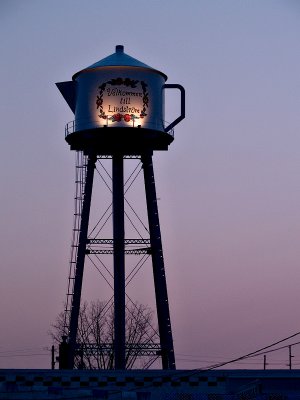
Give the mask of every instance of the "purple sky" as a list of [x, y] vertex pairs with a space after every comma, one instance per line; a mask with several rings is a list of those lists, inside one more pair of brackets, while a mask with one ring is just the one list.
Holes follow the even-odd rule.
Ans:
[[[0, 116], [1, 123], [0, 166], [1, 201], [0, 217], [1, 269], [0, 294], [0, 368], [49, 368], [50, 356], [44, 349], [52, 344], [47, 332], [56, 315], [61, 311], [66, 292], [73, 210], [74, 178], [74, 157], [64, 140], [64, 125], [74, 117], [55, 86], [55, 82], [70, 80], [73, 73], [113, 53], [116, 44], [124, 44], [126, 53], [166, 73], [170, 83], [180, 83], [185, 87], [187, 96], [187, 118], [175, 129], [175, 140], [168, 153], [157, 153], [154, 158], [175, 347], [178, 368], [193, 368], [232, 358], [257, 349], [300, 330], [300, 126], [300, 3], [296, 0], [208, 0], [168, 1], [140, 0], [107, 2], [74, 0], [28, 1], [0, 0], [0, 87], [1, 93]], [[170, 121], [177, 111], [176, 93], [171, 93], [167, 105]], [[288, 354], [286, 350], [268, 359], [284, 369]], [[300, 365], [300, 345], [294, 347], [294, 363]], [[142, 292], [150, 293], [152, 289], [145, 280]], [[245, 364], [234, 367], [256, 368], [262, 364]], [[95, 289], [86, 283], [86, 290], [93, 298]], [[262, 363], [262, 358], [251, 361]]]

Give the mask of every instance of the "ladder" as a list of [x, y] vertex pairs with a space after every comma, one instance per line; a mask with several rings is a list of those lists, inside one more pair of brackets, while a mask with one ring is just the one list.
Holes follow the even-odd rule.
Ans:
[[64, 322], [63, 331], [66, 336], [68, 336], [72, 303], [72, 300], [74, 292], [74, 288], [76, 265], [77, 256], [79, 239], [80, 225], [81, 219], [82, 207], [84, 195], [84, 188], [86, 176], [87, 158], [82, 151], [77, 151], [76, 154], [75, 179], [75, 184], [74, 207], [75, 211], [74, 214], [70, 256], [69, 267], [69, 272], [67, 289], [65, 306], [64, 315]]

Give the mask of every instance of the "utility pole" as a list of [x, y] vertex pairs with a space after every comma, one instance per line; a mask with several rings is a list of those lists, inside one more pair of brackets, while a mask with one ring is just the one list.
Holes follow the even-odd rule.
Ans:
[[54, 370], [55, 368], [55, 350], [54, 345], [52, 345], [51, 352], [51, 369]]
[[266, 360], [266, 355], [264, 355], [264, 358], [263, 369], [266, 370], [267, 363]]
[[289, 350], [289, 366], [288, 364], [290, 371], [292, 368], [292, 356], [293, 358], [292, 353], [292, 345], [290, 345], [288, 346]]

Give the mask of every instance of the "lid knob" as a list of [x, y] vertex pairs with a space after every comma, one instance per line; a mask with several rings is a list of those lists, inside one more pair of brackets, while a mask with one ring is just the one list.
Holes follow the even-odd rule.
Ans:
[[116, 45], [116, 53], [124, 53], [124, 46], [122, 45]]

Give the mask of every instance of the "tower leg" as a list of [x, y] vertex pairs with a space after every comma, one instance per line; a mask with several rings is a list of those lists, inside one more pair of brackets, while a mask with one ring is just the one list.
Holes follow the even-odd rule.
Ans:
[[80, 228], [78, 248], [76, 264], [76, 268], [71, 311], [69, 333], [69, 340], [68, 369], [74, 369], [74, 359], [76, 347], [76, 341], [80, 308], [80, 304], [82, 287], [83, 275], [87, 241], [89, 220], [93, 183], [95, 164], [97, 157], [95, 154], [89, 154], [88, 160], [83, 202]]
[[151, 249], [156, 301], [157, 311], [162, 358], [162, 365], [163, 369], [176, 369], [171, 325], [169, 308], [164, 263], [159, 220], [157, 201], [154, 174], [151, 154], [143, 154], [141, 160], [143, 165], [145, 186], [146, 197], [150, 235]]
[[124, 370], [126, 366], [125, 363], [125, 268], [124, 215], [124, 182], [123, 155], [113, 155], [112, 165], [113, 189], [113, 231], [114, 265], [114, 340], [115, 362], [115, 369], [119, 369]]

